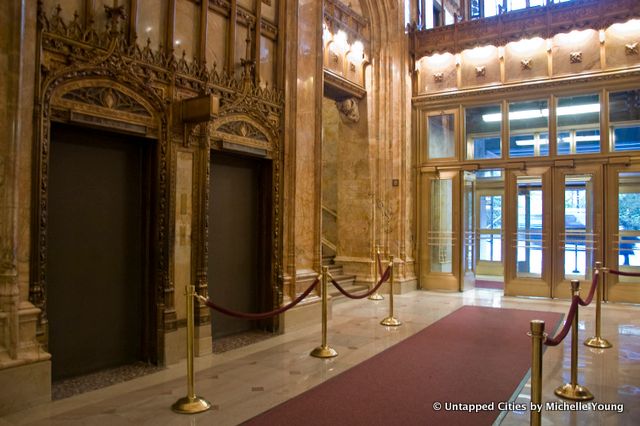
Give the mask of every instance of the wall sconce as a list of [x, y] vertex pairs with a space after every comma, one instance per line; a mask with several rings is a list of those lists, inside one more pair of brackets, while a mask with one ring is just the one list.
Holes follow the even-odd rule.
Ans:
[[600, 31], [599, 29], [599, 42], [602, 44], [606, 43], [605, 42], [605, 32], [602, 28]]

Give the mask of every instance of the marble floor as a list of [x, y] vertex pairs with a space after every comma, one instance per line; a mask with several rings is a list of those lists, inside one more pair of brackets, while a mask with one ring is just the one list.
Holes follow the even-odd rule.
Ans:
[[[501, 291], [478, 289], [460, 293], [446, 293], [418, 291], [396, 296], [396, 316], [405, 322], [398, 328], [381, 327], [378, 322], [387, 315], [388, 301], [374, 302], [366, 300], [342, 301], [334, 305], [332, 319], [329, 324], [329, 344], [339, 351], [339, 356], [328, 361], [309, 357], [309, 351], [320, 343], [320, 324], [261, 341], [244, 347], [196, 359], [196, 392], [212, 402], [213, 410], [193, 416], [175, 414], [170, 409], [171, 403], [186, 395], [185, 366], [183, 362], [154, 373], [123, 383], [50, 403], [0, 418], [0, 426], [18, 424], [49, 425], [236, 425], [338, 374], [415, 333], [463, 305], [472, 305], [567, 312], [570, 303], [564, 301], [503, 297]], [[570, 338], [557, 347], [548, 347], [544, 355], [543, 378], [543, 402], [550, 402], [549, 410], [542, 410], [542, 425], [640, 425], [640, 305], [606, 304], [603, 309], [603, 334], [615, 347], [607, 350], [593, 350], [579, 344], [579, 383], [588, 387], [595, 396], [596, 410], [572, 410], [552, 403], [561, 401], [552, 394], [555, 388], [569, 380]], [[580, 309], [580, 342], [594, 333], [594, 305]], [[503, 425], [529, 425], [529, 411], [512, 410], [500, 420]], [[526, 384], [515, 402], [528, 403], [530, 384]]]

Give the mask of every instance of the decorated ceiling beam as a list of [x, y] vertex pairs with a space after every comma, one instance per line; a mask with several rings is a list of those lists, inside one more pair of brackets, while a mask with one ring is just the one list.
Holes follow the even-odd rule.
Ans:
[[415, 58], [442, 52], [458, 53], [463, 50], [485, 45], [501, 46], [513, 41], [535, 37], [550, 38], [557, 34], [586, 28], [603, 29], [613, 24], [640, 17], [640, 2], [636, 0], [575, 0], [575, 1], [525, 9], [487, 18], [460, 22], [451, 25], [425, 30], [410, 26], [410, 48]]

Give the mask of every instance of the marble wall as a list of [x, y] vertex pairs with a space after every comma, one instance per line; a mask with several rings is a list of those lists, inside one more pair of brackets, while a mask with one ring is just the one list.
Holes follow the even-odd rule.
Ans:
[[34, 54], [36, 39], [35, 27], [37, 10], [35, 2], [23, 1], [1, 2], [0, 7], [0, 76], [0, 128], [5, 130], [0, 140], [0, 258], [0, 362], [0, 389], [11, 389], [11, 392], [0, 392], [0, 415], [41, 402], [49, 400], [50, 356], [36, 340], [36, 321], [40, 312], [29, 301], [30, 229], [31, 207], [31, 143], [33, 136], [33, 108], [35, 71], [36, 67]]
[[200, 7], [190, 0], [176, 0], [176, 9], [175, 32], [173, 47], [178, 58], [184, 55], [185, 59], [190, 62], [198, 55], [200, 27]]
[[220, 70], [224, 67], [226, 54], [226, 38], [219, 35], [226, 34], [228, 30], [228, 20], [224, 17], [210, 10], [208, 13], [207, 34], [207, 45], [206, 60], [208, 67], [212, 68], [216, 64], [216, 69]]
[[147, 41], [150, 41], [150, 47], [154, 50], [158, 49], [160, 45], [166, 47], [166, 30], [168, 10], [168, 0], [138, 0], [138, 5], [140, 12], [138, 19], [138, 29], [137, 27], [138, 43], [141, 45], [146, 45]]

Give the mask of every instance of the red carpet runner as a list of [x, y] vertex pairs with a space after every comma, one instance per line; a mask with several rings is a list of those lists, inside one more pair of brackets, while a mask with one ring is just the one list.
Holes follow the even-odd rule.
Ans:
[[[527, 334], [531, 319], [544, 319], [548, 333], [552, 335], [561, 318], [561, 314], [535, 311], [464, 306], [416, 334], [362, 363], [294, 398], [248, 421], [247, 425], [368, 425], [491, 425], [500, 413], [496, 404], [509, 400], [529, 370], [531, 359], [531, 342]], [[435, 411], [433, 407], [435, 403], [495, 403], [496, 410], [476, 413], [466, 413], [458, 411]]]

